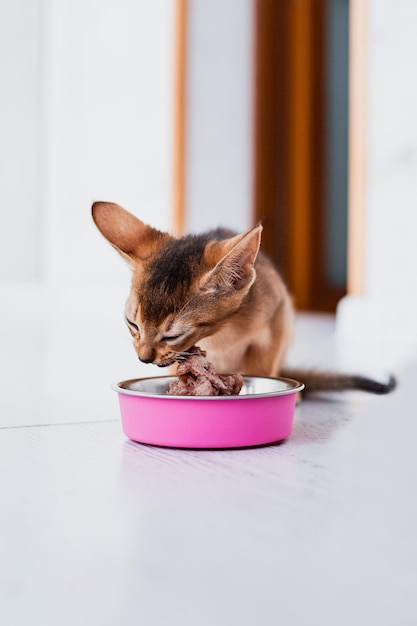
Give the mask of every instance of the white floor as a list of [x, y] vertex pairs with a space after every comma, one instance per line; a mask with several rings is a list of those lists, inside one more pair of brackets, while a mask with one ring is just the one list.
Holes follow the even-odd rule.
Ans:
[[[0, 370], [2, 385], [0, 400], [0, 624], [7, 626], [160, 626], [289, 626], [320, 625], [409, 626], [417, 624], [417, 457], [416, 453], [417, 417], [414, 394], [417, 365], [412, 363], [401, 372], [399, 389], [386, 398], [353, 393], [304, 401], [297, 408], [292, 436], [280, 445], [233, 451], [186, 451], [145, 446], [128, 441], [121, 432], [116, 395], [109, 387], [113, 381], [149, 374], [152, 368], [138, 364], [122, 322], [122, 301], [117, 293], [110, 304], [100, 293], [67, 293], [64, 299], [31, 288], [19, 289], [12, 286], [0, 292]], [[332, 317], [299, 316], [291, 361], [317, 365], [337, 365]]]

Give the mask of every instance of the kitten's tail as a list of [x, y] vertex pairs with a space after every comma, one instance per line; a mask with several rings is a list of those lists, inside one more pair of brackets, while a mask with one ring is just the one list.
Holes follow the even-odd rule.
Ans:
[[353, 375], [338, 373], [311, 370], [283, 369], [279, 374], [284, 377], [295, 379], [305, 384], [304, 394], [311, 392], [323, 392], [349, 390], [361, 390], [376, 394], [387, 394], [394, 390], [397, 384], [394, 376], [390, 375], [386, 382], [381, 382], [359, 375]]

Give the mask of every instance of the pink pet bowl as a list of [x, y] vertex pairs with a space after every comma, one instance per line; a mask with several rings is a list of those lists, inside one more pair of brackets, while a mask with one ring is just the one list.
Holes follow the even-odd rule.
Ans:
[[291, 434], [297, 393], [305, 387], [295, 380], [245, 376], [243, 388], [238, 396], [167, 396], [167, 390], [170, 382], [177, 379], [172, 376], [165, 376], [124, 381], [112, 386], [118, 392], [123, 431], [127, 437], [137, 442], [161, 446], [185, 448], [232, 448], [254, 446], [281, 441]]

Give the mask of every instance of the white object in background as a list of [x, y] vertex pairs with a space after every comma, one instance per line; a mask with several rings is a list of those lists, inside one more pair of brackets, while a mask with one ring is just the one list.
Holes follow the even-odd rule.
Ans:
[[336, 329], [335, 333], [338, 362], [342, 369], [377, 376], [397, 371], [407, 362], [414, 359], [417, 352], [417, 338], [410, 333], [409, 329], [415, 324], [416, 312], [409, 307], [399, 305], [394, 307], [392, 302], [387, 302], [381, 299], [366, 297], [347, 296], [338, 304]]

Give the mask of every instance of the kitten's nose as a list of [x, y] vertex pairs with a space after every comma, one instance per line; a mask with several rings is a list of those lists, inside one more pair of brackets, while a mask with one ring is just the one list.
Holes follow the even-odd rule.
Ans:
[[149, 347], [149, 348], [144, 347], [139, 350], [138, 357], [140, 361], [146, 364], [152, 363], [154, 361], [155, 357], [155, 351], [153, 348]]
[[143, 358], [139, 356], [140, 357], [138, 357], [140, 361], [146, 364], [149, 364], [153, 362], [154, 360], [154, 358]]

